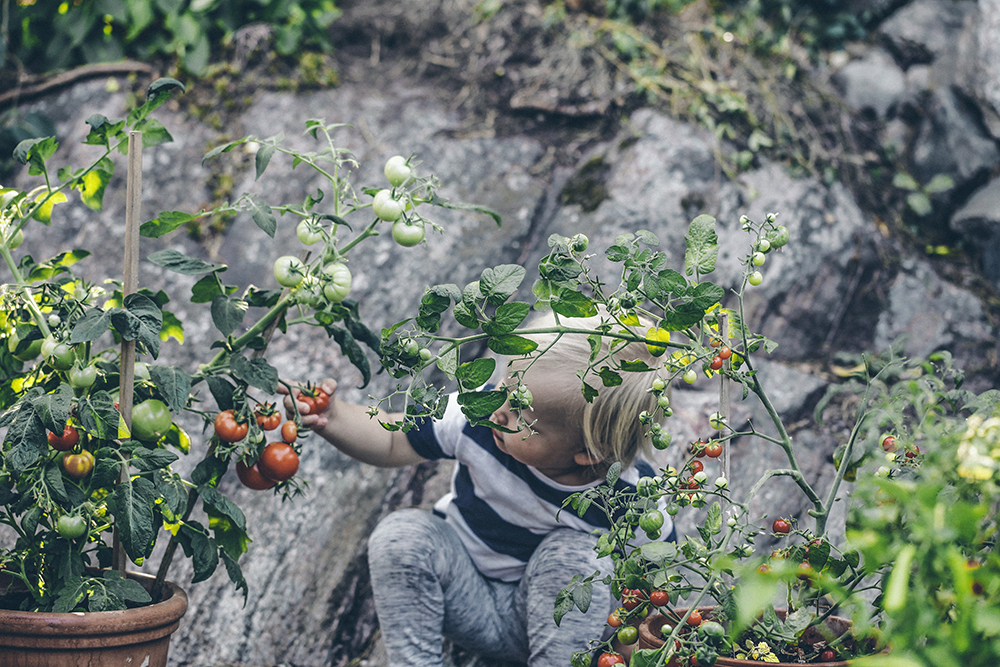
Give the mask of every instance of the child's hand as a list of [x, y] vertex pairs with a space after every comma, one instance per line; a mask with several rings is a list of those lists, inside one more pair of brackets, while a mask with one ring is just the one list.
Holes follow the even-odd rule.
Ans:
[[336, 379], [326, 378], [314, 388], [320, 392], [317, 397], [306, 397], [300, 389], [295, 388], [290, 396], [286, 386], [280, 383], [278, 387], [278, 393], [285, 395], [284, 401], [287, 417], [290, 419], [294, 418], [295, 408], [297, 406], [303, 426], [315, 430], [320, 430], [326, 425], [333, 415], [334, 396], [338, 385]]

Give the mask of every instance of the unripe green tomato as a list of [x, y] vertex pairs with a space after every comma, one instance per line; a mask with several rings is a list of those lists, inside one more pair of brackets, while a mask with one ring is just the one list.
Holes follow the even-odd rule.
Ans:
[[721, 415], [717, 412], [710, 414], [709, 421], [710, 425], [713, 429], [718, 430], [724, 428], [725, 424], [723, 419]]
[[56, 529], [60, 536], [69, 539], [75, 539], [84, 535], [87, 531], [87, 523], [82, 517], [76, 516], [63, 516], [58, 519]]
[[57, 327], [61, 322], [61, 317], [56, 313], [52, 313], [47, 316], [47, 321], [50, 327]]
[[707, 473], [705, 473], [703, 469], [693, 475], [694, 480], [700, 484], [704, 484], [707, 480]]
[[421, 348], [419, 355], [422, 361], [430, 361], [433, 357], [433, 353], [427, 348]]
[[780, 248], [787, 244], [789, 240], [789, 232], [785, 226], [778, 226], [767, 235], [767, 239], [769, 242], [772, 249]]
[[748, 216], [742, 214], [739, 220], [741, 227], [744, 231], [750, 230], [751, 221]]
[[683, 375], [683, 379], [685, 383], [691, 384], [695, 383], [697, 379], [697, 372], [693, 369], [688, 369]]
[[763, 280], [762, 274], [758, 271], [754, 271], [748, 278], [748, 283], [753, 286], [757, 286], [761, 284]]
[[42, 342], [40, 349], [43, 356], [47, 358], [51, 356], [56, 347], [59, 343], [54, 337], [50, 336], [45, 338]]
[[663, 391], [666, 387], [666, 382], [661, 378], [657, 378], [652, 381], [651, 389], [655, 392], [659, 392]]
[[752, 257], [752, 262], [753, 266], [758, 267], [762, 266], [766, 260], [766, 255], [761, 252], [755, 252]]
[[419, 355], [420, 346], [418, 342], [412, 338], [402, 342], [402, 350], [404, 355], [410, 357], [414, 357]]
[[639, 520], [639, 528], [645, 532], [648, 533], [659, 531], [662, 527], [664, 522], [664, 518], [662, 513], [658, 509], [654, 509], [647, 512], [642, 515]]
[[349, 294], [351, 290], [353, 280], [352, 275], [348, 267], [342, 263], [337, 262], [326, 265], [323, 269], [324, 276], [327, 280], [323, 288], [324, 295], [331, 303], [338, 303], [344, 300]]
[[670, 405], [670, 401], [668, 396], [664, 395], [660, 395], [657, 399], [657, 403], [660, 408], [668, 408]]
[[769, 241], [765, 238], [759, 240], [757, 248], [759, 252], [766, 253], [770, 251], [771, 245]]
[[716, 488], [720, 489], [724, 489], [728, 487], [728, 480], [724, 477], [719, 476], [715, 481], [714, 484]]
[[570, 245], [573, 251], [579, 253], [585, 252], [589, 245], [589, 240], [587, 236], [583, 234], [577, 234], [570, 238]]
[[69, 384], [75, 388], [83, 389], [91, 386], [96, 382], [97, 372], [94, 366], [82, 367], [75, 366], [69, 370], [68, 375]]
[[509, 403], [511, 408], [515, 410], [529, 409], [533, 401], [533, 396], [529, 389], [524, 385], [520, 385], [509, 397]]
[[308, 245], [312, 245], [323, 240], [323, 236], [322, 227], [318, 221], [311, 219], [303, 219], [298, 224], [296, 228], [296, 234], [301, 243]]
[[393, 199], [391, 191], [387, 189], [382, 189], [375, 195], [373, 203], [373, 211], [377, 217], [381, 220], [389, 222], [395, 222], [401, 218], [404, 210], [403, 204], [397, 200]]
[[398, 155], [389, 158], [384, 167], [384, 174], [389, 182], [394, 187], [399, 187], [406, 183], [410, 178], [412, 174], [412, 170], [407, 164], [406, 158]]
[[662, 410], [665, 418], [669, 418], [673, 415], [673, 411], [671, 407], [668, 406]]
[[135, 439], [145, 441], [157, 441], [165, 435], [172, 425], [172, 416], [170, 410], [162, 401], [155, 399], [149, 399], [135, 406], [132, 415], [132, 434]]
[[72, 347], [64, 343], [59, 343], [52, 351], [50, 361], [53, 367], [62, 371], [69, 370], [73, 365], [76, 360], [76, 354]]
[[397, 220], [392, 227], [392, 235], [394, 240], [400, 245], [404, 247], [411, 247], [416, 245], [425, 239], [425, 231], [424, 224], [420, 222], [409, 223], [403, 220]]
[[17, 359], [21, 361], [30, 361], [38, 356], [42, 347], [43, 339], [37, 338], [33, 340], [20, 352], [15, 352], [21, 341], [15, 330], [12, 330], [7, 342], [9, 352]]
[[666, 506], [666, 511], [669, 515], [674, 516], [679, 512], [679, 506], [675, 503], [671, 503]]
[[662, 431], [653, 435], [651, 440], [654, 447], [659, 450], [665, 450], [670, 446], [672, 439], [672, 435], [668, 432]]
[[274, 264], [274, 274], [278, 284], [284, 287], [293, 288], [298, 286], [304, 279], [306, 272], [305, 266], [297, 257], [291, 256], [282, 256], [277, 259]]

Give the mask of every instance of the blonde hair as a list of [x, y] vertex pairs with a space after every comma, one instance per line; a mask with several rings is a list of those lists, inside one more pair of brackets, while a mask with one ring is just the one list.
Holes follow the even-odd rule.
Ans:
[[[605, 387], [599, 378], [591, 372], [583, 379], [599, 393], [591, 402], [587, 402], [582, 394], [583, 384], [576, 372], [588, 369], [592, 353], [590, 337], [580, 334], [539, 333], [525, 335], [539, 344], [538, 350], [526, 360], [514, 360], [509, 365], [527, 368], [527, 377], [540, 374], [559, 376], [560, 382], [548, 385], [561, 387], [557, 395], [549, 398], [561, 402], [566, 408], [566, 424], [579, 425], [586, 451], [604, 466], [618, 460], [624, 468], [630, 466], [639, 452], [650, 454], [649, 426], [640, 423], [640, 414], [644, 411], [654, 415], [657, 406], [657, 397], [649, 391], [661, 365], [642, 342], [623, 344], [620, 339], [603, 336], [595, 359], [606, 358], [610, 353], [615, 362], [640, 360], [650, 368], [649, 372], [617, 371], [622, 381], [620, 385]], [[610, 324], [610, 331], [629, 331], [642, 337], [651, 324], [643, 320], [637, 325], [624, 326], [602, 309], [599, 315], [586, 318], [560, 318], [560, 324], [576, 328], [594, 329]], [[531, 328], [542, 328], [556, 325], [555, 313], [547, 312], [526, 323]]]

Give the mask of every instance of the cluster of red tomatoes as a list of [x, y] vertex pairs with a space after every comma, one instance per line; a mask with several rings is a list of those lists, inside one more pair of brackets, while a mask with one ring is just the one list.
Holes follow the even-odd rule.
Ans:
[[[282, 423], [281, 415], [272, 404], [265, 404], [257, 409], [254, 415], [258, 426], [263, 432], [274, 431], [280, 427], [281, 440], [268, 443], [256, 461], [250, 465], [238, 460], [235, 467], [239, 480], [247, 487], [256, 490], [264, 490], [272, 487], [276, 484], [291, 479], [299, 470], [299, 456], [293, 446], [298, 436], [298, 427], [295, 421], [289, 420]], [[223, 410], [216, 415], [214, 422], [215, 433], [223, 442], [232, 443], [238, 442], [246, 437], [249, 431], [249, 424], [245, 421], [241, 421], [233, 410]], [[309, 412], [325, 409], [330, 397], [320, 390], [311, 393], [307, 400], [299, 399], [310, 407]]]

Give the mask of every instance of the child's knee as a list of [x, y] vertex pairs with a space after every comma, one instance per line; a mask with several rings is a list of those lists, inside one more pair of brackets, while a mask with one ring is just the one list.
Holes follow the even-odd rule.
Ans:
[[604, 564], [597, 559], [595, 548], [597, 538], [586, 533], [563, 527], [548, 534], [535, 551], [528, 563], [527, 574], [532, 575], [566, 572], [573, 574], [590, 575]]
[[396, 564], [436, 551], [441, 540], [439, 533], [442, 521], [426, 510], [414, 509], [402, 509], [389, 514], [380, 521], [368, 539], [368, 555], [370, 564], [378, 568], [378, 562]]

